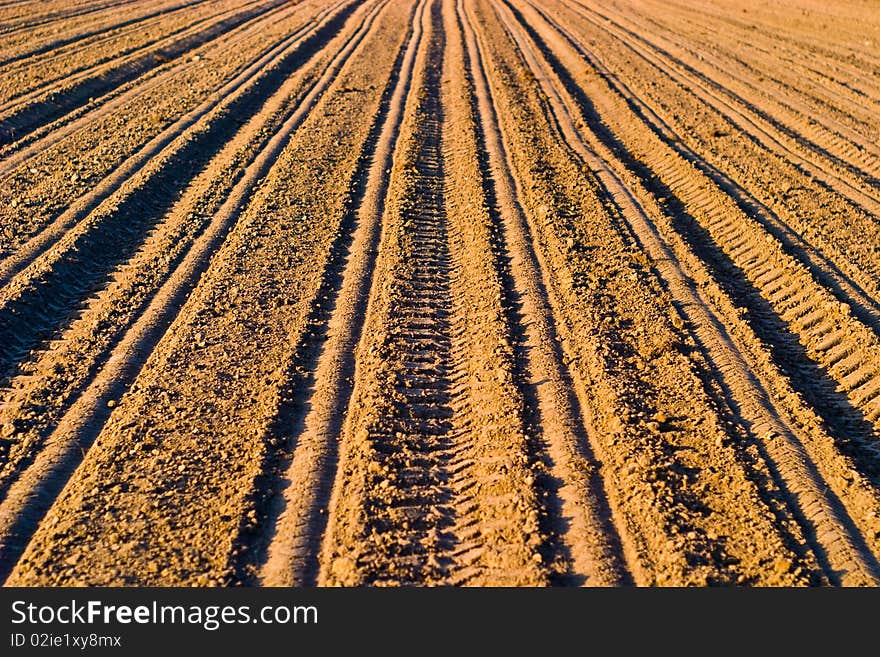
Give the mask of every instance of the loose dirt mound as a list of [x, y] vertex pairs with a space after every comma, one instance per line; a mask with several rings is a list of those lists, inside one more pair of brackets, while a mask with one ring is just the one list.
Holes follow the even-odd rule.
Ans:
[[647, 0], [180, 0], [23, 2], [0, 5], [0, 567], [6, 584], [319, 585], [876, 585], [880, 579], [880, 19], [853, 2], [720, 3]]

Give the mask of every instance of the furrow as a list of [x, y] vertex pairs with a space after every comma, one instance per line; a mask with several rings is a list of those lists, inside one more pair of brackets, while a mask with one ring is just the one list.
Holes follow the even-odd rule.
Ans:
[[[854, 407], [848, 414], [854, 424], [865, 423], [859, 414], [865, 411], [855, 390], [865, 381], [844, 380], [834, 368], [835, 358], [826, 351], [841, 344], [849, 352], [859, 352], [863, 360], [858, 367], [866, 373], [880, 355], [880, 326], [876, 304], [856, 286], [834, 272], [832, 264], [823, 261], [810, 253], [808, 245], [799, 245], [788, 230], [783, 231], [759, 207], [739, 206], [715, 177], [695, 171], [692, 162], [700, 160], [697, 155], [680, 147], [689, 157], [685, 159], [671, 154], [645, 159], [666, 186], [666, 191], [683, 203], [685, 212], [676, 227], [705, 252], [718, 276], [726, 280], [728, 292], [752, 312], [756, 322], [762, 323], [761, 338], [774, 345], [784, 358], [808, 369], [817, 365], [827, 370], [831, 380], [840, 385]], [[875, 430], [863, 428], [861, 440], [874, 442], [877, 438]], [[840, 408], [827, 403], [823, 415], [839, 416]], [[786, 338], [790, 334], [802, 344], [800, 351], [791, 348]], [[822, 396], [835, 396], [827, 391], [817, 393], [816, 403], [822, 405]], [[800, 385], [810, 388], [815, 383], [805, 379]], [[841, 339], [829, 341], [832, 334]]]
[[[745, 51], [752, 49], [774, 56], [790, 68], [801, 81], [812, 75], [834, 96], [847, 94], [875, 108], [880, 95], [875, 81], [865, 74], [864, 66], [850, 49], [843, 57], [835, 57], [827, 46], [838, 46], [834, 43], [818, 44], [815, 38], [809, 42], [796, 43], [786, 37], [778, 24], [768, 30], [755, 30], [722, 16], [704, 16], [701, 21], [691, 10], [691, 24], [711, 39], [717, 35], [719, 42], [735, 37], [737, 47]], [[719, 18], [722, 24], [720, 31], [716, 25]], [[858, 56], [863, 57], [867, 52], [863, 51]], [[708, 17], [710, 24], [705, 23]]]
[[[847, 256], [826, 240], [821, 241], [821, 247], [806, 240], [800, 232], [787, 224], [766, 205], [721, 170], [711, 165], [686, 144], [685, 135], [674, 131], [649, 105], [608, 69], [594, 51], [589, 50], [582, 41], [576, 38], [543, 10], [532, 3], [533, 8], [549, 21], [598, 73], [608, 85], [618, 93], [654, 133], [682, 157], [696, 167], [737, 203], [742, 211], [762, 223], [764, 228], [783, 244], [787, 254], [795, 258], [829, 289], [836, 291], [839, 300], [850, 304], [853, 314], [880, 333], [880, 307], [876, 300], [880, 292], [871, 277], [850, 262], [851, 256]], [[833, 258], [829, 256], [823, 257], [823, 253], [833, 254]], [[816, 234], [808, 229], [807, 234]]]
[[[790, 30], [784, 18], [771, 26], [753, 24], [691, 4], [686, 7], [694, 15], [702, 14], [704, 20], [719, 21], [723, 24], [723, 30], [729, 34], [738, 34], [741, 40], [752, 44], [761, 39], [772, 47], [784, 51], [788, 57], [801, 62], [802, 70], [811, 63], [821, 69], [827, 70], [838, 80], [845, 80], [859, 89], [862, 95], [878, 99], [876, 76], [865, 75], [866, 70], [877, 70], [878, 60], [870, 48], [864, 48], [866, 44], [863, 36], [854, 43], [845, 44], [835, 39], [824, 39], [828, 29], [806, 34]], [[803, 26], [813, 30], [823, 22], [808, 20]]]
[[[741, 428], [723, 393], [711, 378], [712, 367], [685, 328], [676, 305], [607, 192], [565, 143], [547, 107], [545, 94], [495, 10], [477, 2], [478, 18], [492, 54], [492, 77], [496, 78], [500, 121], [521, 187], [523, 208], [550, 282], [547, 289], [561, 335], [560, 349], [578, 396], [590, 405], [594, 440], [616, 525], [623, 534], [636, 584], [695, 585], [734, 583], [820, 582], [824, 579], [770, 473]], [[556, 583], [585, 583], [569, 568], [551, 579]]]
[[[748, 94], [746, 102], [756, 107], [764, 119], [780, 125], [782, 131], [812, 150], [825, 151], [829, 157], [874, 188], [878, 186], [877, 176], [880, 171], [880, 149], [870, 139], [866, 139], [863, 129], [868, 127], [864, 121], [856, 122], [856, 118], [847, 121], [835, 117], [843, 111], [828, 100], [807, 95], [807, 100], [800, 100], [800, 90], [782, 81], [777, 82], [783, 91], [779, 92], [772, 88], [764, 90], [750, 82], [748, 78], [730, 72], [729, 67], [713, 57], [703, 57], [705, 61], [714, 64], [721, 75], [729, 77]], [[739, 101], [732, 89], [716, 83], [728, 95]], [[762, 73], [747, 67], [748, 72], [757, 79], [764, 77]], [[763, 95], [769, 96], [772, 104], [760, 102]], [[785, 124], [780, 123], [783, 116], [787, 119]], [[843, 99], [836, 99], [839, 104]]]
[[95, 13], [112, 11], [137, 0], [117, 0], [113, 2], [97, 3], [93, 6], [75, 6], [70, 9], [44, 14], [36, 13], [26, 9], [24, 14], [27, 18], [17, 23], [11, 23], [8, 29], [2, 30], [1, 34], [9, 34], [20, 31], [24, 31], [55, 22], [66, 21], [72, 18]]
[[[43, 91], [52, 89], [60, 80], [77, 79], [82, 75], [99, 69], [111, 59], [121, 59], [149, 49], [170, 43], [213, 21], [218, 22], [246, 7], [231, 7], [222, 0], [210, 0], [209, 4], [201, 0], [203, 5], [182, 16], [161, 16], [142, 25], [117, 32], [100, 32], [98, 37], [74, 42], [61, 48], [40, 53], [33, 57], [20, 58], [0, 66], [0, 85], [4, 90], [0, 111], [4, 112], [19, 103], [40, 95]], [[249, 0], [248, 4], [252, 5], [260, 0]]]
[[470, 478], [461, 482], [452, 532], [459, 540], [458, 567], [444, 581], [455, 585], [500, 585], [546, 583], [582, 583], [571, 574], [570, 555], [563, 540], [564, 528], [556, 483], [552, 480], [546, 448], [530, 428], [535, 400], [529, 397], [524, 363], [521, 319], [514, 311], [514, 290], [497, 221], [490, 209], [494, 202], [485, 183], [489, 174], [481, 142], [473, 84], [455, 2], [444, 0], [442, 7], [445, 42], [444, 74], [441, 89], [445, 207], [449, 229], [448, 241], [455, 273], [454, 327], [460, 372], [454, 378], [453, 391], [462, 398], [461, 457], [470, 467], [461, 471]]
[[[410, 7], [388, 2], [357, 50], [355, 57], [336, 74], [333, 83], [254, 191], [254, 196], [130, 387], [115, 405], [104, 428], [36, 532], [8, 582], [185, 584], [200, 585], [250, 581], [250, 557], [265, 510], [260, 500], [272, 489], [273, 464], [289, 453], [285, 407], [301, 363], [296, 351], [312, 327], [313, 303], [323, 303], [322, 271], [348, 228], [349, 187], [370, 130], [410, 18]], [[108, 513], [119, 519], [117, 523], [92, 522]], [[187, 538], [179, 542], [154, 539], [165, 534]], [[102, 488], [110, 471], [118, 486]]]
[[[114, 31], [131, 26], [136, 26], [152, 19], [183, 10], [192, 6], [204, 3], [208, 0], [192, 0], [170, 7], [163, 7], [156, 11], [151, 11], [135, 16], [131, 16], [131, 9], [124, 10], [124, 19], [109, 25], [102, 25], [101, 21], [104, 16], [94, 17], [89, 20], [87, 31], [68, 36], [57, 38], [57, 33], [52, 35], [56, 37], [45, 43], [33, 48], [35, 39], [34, 28], [44, 25], [48, 22], [55, 22], [61, 20], [68, 22], [70, 17], [106, 11], [107, 6], [100, 6], [95, 8], [51, 18], [50, 21], [41, 21], [19, 26], [0, 32], [8, 36], [17, 32], [27, 31], [29, 49], [0, 60], [0, 66], [4, 66], [54, 50], [60, 49], [67, 45], [87, 40], [91, 37], [99, 36], [103, 38], [112, 38]], [[111, 9], [117, 8], [121, 3], [111, 4]], [[111, 33], [111, 37], [104, 37], [107, 33]]]
[[0, 586], [553, 586], [880, 586], [880, 19], [855, 0], [727, 3], [703, 0], [0, 0]]
[[232, 108], [255, 93], [256, 85], [268, 76], [278, 76], [277, 68], [290, 60], [297, 50], [307, 44], [309, 37], [314, 38], [318, 27], [324, 27], [340, 14], [327, 18], [329, 11], [341, 8], [346, 11], [346, 2], [339, 2], [298, 28], [288, 37], [267, 52], [216, 91], [212, 96], [184, 115], [147, 142], [136, 152], [124, 160], [92, 189], [78, 198], [50, 224], [31, 239], [18, 247], [12, 255], [0, 262], [0, 285], [4, 286], [18, 273], [65, 235], [102, 202], [136, 178], [149, 162], [167, 158], [168, 149], [179, 149], [185, 136], [213, 120], [225, 110]]
[[19, 367], [25, 372], [11, 380], [11, 390], [3, 398], [2, 418], [14, 429], [14, 446], [3, 458], [4, 466], [0, 473], [0, 491], [4, 490], [17, 473], [30, 462], [45, 435], [102, 364], [116, 342], [186, 255], [193, 242], [203, 231], [216, 232], [215, 225], [228, 224], [228, 217], [218, 212], [226, 195], [243, 193], [235, 185], [252, 162], [265, 156], [261, 152], [288, 116], [293, 123], [286, 123], [285, 131], [295, 130], [326, 88], [334, 72], [339, 69], [375, 20], [375, 11], [366, 17], [349, 41], [341, 43], [340, 52], [319, 77], [302, 89], [303, 78], [295, 77], [286, 82], [256, 115], [240, 129], [194, 179], [165, 215], [158, 220], [156, 229], [128, 262], [116, 269], [106, 290], [89, 299], [79, 317], [64, 329], [64, 340], [51, 342], [50, 347]]
[[[805, 82], [805, 70], [788, 81], [781, 79], [788, 75], [788, 65], [792, 63], [790, 58], [780, 59], [771, 55], [767, 51], [742, 42], [736, 43], [733, 51], [725, 53], [723, 49], [729, 37], [715, 31], [705, 35], [714, 40], [710, 49], [702, 38], [683, 40], [670, 33], [667, 27], [649, 16], [630, 18], [630, 24], [643, 34], [650, 34], [655, 39], [663, 39], [670, 54], [686, 53], [688, 64], [693, 70], [720, 91], [735, 100], [740, 100], [732, 88], [720, 81], [725, 78], [749, 96], [747, 101], [761, 107], [761, 117], [770, 120], [776, 120], [789, 112], [788, 130], [791, 135], [805, 134], [817, 145], [827, 142], [850, 163], [876, 176], [880, 151], [862, 132], [855, 130], [850, 126], [868, 127], [864, 120], [866, 111], [876, 111], [875, 103], [869, 108], [859, 104], [858, 113], [862, 114], [862, 120], [842, 114], [841, 103], [849, 104], [846, 85], [838, 85], [834, 93], [821, 97]], [[744, 54], [749, 51], [755, 51], [768, 56], [766, 61]], [[769, 105], [764, 101], [765, 97], [774, 104]], [[684, 21], [687, 25], [697, 26], [689, 21]]]

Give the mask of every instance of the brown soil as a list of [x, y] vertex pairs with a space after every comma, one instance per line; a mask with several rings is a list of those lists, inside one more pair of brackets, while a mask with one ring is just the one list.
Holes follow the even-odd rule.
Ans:
[[0, 5], [0, 476], [0, 580], [10, 585], [453, 585], [490, 586], [875, 585], [880, 581], [880, 19], [854, 0], [723, 3], [646, 0], [67, 0], [51, 3], [24, 1]]

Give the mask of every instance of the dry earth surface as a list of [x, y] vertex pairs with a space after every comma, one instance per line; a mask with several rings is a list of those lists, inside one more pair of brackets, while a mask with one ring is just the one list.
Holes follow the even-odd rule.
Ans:
[[9, 585], [764, 585], [878, 585], [880, 578], [880, 16], [873, 0], [7, 0], [0, 2], [0, 580]]

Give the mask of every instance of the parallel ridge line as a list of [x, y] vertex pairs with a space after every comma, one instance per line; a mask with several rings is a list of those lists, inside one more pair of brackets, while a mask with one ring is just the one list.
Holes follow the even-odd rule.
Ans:
[[[814, 152], [846, 170], [864, 183], [876, 189], [880, 183], [876, 177], [880, 167], [880, 149], [872, 141], [835, 118], [829, 113], [830, 105], [814, 96], [806, 96], [825, 105], [821, 107], [809, 107], [795, 96], [801, 96], [800, 90], [773, 78], [772, 74], [758, 71], [747, 61], [734, 55], [732, 59], [752, 73], [754, 79], [761, 79], [765, 83], [759, 87], [748, 78], [736, 74], [720, 62], [720, 58], [709, 52], [697, 52], [680, 41], [661, 34], [656, 29], [646, 28], [635, 19], [629, 19], [632, 26], [654, 36], [652, 41], [644, 37], [640, 39], [689, 74], [696, 77], [736, 103], [740, 104], [801, 146]], [[719, 80], [717, 76], [724, 76], [754, 94], [749, 98]], [[672, 53], [670, 46], [690, 54], [695, 61], [690, 63]], [[769, 79], [789, 93], [785, 96], [765, 82]], [[704, 70], [707, 65], [714, 66], [715, 77]], [[781, 118], [787, 114], [787, 122]], [[657, 45], [661, 41], [667, 45]]]
[[[98, 40], [89, 42], [89, 44], [99, 43], [126, 33], [106, 34], [110, 32], [132, 26], [137, 29], [138, 24], [186, 9], [192, 6], [217, 0], [192, 0], [169, 8], [165, 8], [136, 17], [129, 18], [113, 25], [100, 27], [85, 33], [54, 40], [25, 52], [0, 60], [0, 67], [24, 60], [72, 44], [87, 40], [91, 37], [102, 35]], [[10, 34], [35, 27], [30, 25], [8, 31], [0, 30], [0, 34]], [[69, 19], [66, 15], [65, 20]]]
[[[50, 23], [77, 17], [93, 13], [111, 10], [140, 1], [138, 0], [112, 0], [114, 1], [103, 3], [96, 3], [97, 6], [81, 7], [75, 7], [66, 11], [55, 12], [55, 14], [39, 15], [35, 17], [31, 16], [29, 11], [29, 17], [21, 21], [17, 24], [10, 25], [8, 29], [0, 29], [0, 34], [11, 34], [16, 32], [43, 26]], [[15, 3], [8, 3], [3, 5], [4, 7]]]
[[[683, 26], [691, 26], [690, 35], [693, 40], [689, 43], [683, 40], [672, 42], [698, 60], [713, 63], [718, 72], [725, 72], [744, 84], [755, 88], [748, 76], [736, 75], [726, 69], [721, 60], [725, 59], [750, 72], [753, 78], [769, 79], [781, 89], [794, 96], [818, 103], [823, 107], [845, 114], [850, 121], [862, 125], [876, 111], [878, 103], [855, 91], [845, 82], [829, 74], [806, 65], [799, 64], [791, 53], [774, 53], [758, 44], [755, 39], [745, 40], [727, 33], [722, 34], [715, 26], [695, 22], [692, 12], [674, 18]], [[661, 23], [656, 17], [641, 15], [639, 20], [644, 20], [653, 27], [647, 28], [651, 34], [673, 34], [666, 23]], [[845, 129], [846, 123], [813, 109], [805, 114], [820, 122], [828, 121]], [[822, 82], [813, 81], [814, 89], [810, 90], [803, 85], [808, 74], [815, 76]], [[862, 135], [862, 146], [876, 153], [880, 153], [876, 145], [866, 141]], [[797, 66], [800, 70], [787, 80], [782, 79], [782, 74], [791, 74]], [[726, 39], [727, 52], [721, 52], [719, 48]], [[761, 63], [750, 51], [766, 59]], [[762, 92], [767, 93], [773, 91], [763, 87]], [[701, 43], [705, 48], [695, 50]], [[805, 88], [798, 88], [797, 81]], [[846, 104], [846, 112], [843, 107], [839, 103]], [[787, 70], [781, 70], [780, 63]], [[762, 63], [767, 65], [759, 69]]]
[[864, 74], [863, 63], [871, 63], [875, 66], [880, 65], [880, 58], [873, 56], [868, 48], [856, 53], [849, 47], [835, 43], [833, 39], [816, 39], [808, 34], [792, 31], [785, 22], [777, 22], [773, 25], [766, 25], [747, 23], [739, 20], [729, 12], [722, 11], [713, 11], [696, 3], [687, 3], [686, 7], [689, 13], [698, 12], [722, 23], [742, 35], [746, 39], [754, 38], [755, 33], [771, 41], [775, 46], [786, 47], [789, 53], [800, 58], [820, 62], [820, 66], [832, 63], [838, 67], [837, 71], [846, 70], [851, 80], [861, 80], [868, 85], [874, 80]]
[[[715, 76], [701, 70], [701, 63], [690, 64], [664, 49], [675, 62], [689, 70], [723, 94], [746, 107], [805, 147], [815, 151], [860, 177], [868, 184], [877, 187], [876, 177], [880, 168], [880, 147], [846, 124], [833, 116], [828, 110], [835, 109], [826, 99], [804, 93], [782, 80], [776, 80], [740, 57], [731, 56], [734, 62], [751, 73], [752, 78], [737, 73], [719, 57], [709, 52], [696, 53], [692, 48], [680, 41], [655, 34], [655, 39], [663, 39], [701, 62], [714, 68]], [[750, 99], [721, 81], [719, 77], [725, 77], [754, 95]], [[761, 86], [754, 83], [753, 79], [760, 79], [765, 83]], [[819, 103], [819, 107], [809, 105], [807, 100]], [[788, 115], [788, 120], [784, 123], [779, 115]], [[776, 87], [765, 84], [769, 77]]]
[[[404, 140], [395, 156], [394, 196], [384, 217], [377, 272], [387, 284], [373, 290], [358, 359], [352, 404], [365, 410], [349, 415], [338, 471], [346, 475], [335, 485], [318, 583], [403, 585], [488, 583], [534, 577], [532, 555], [493, 543], [488, 547], [492, 532], [520, 512], [493, 501], [490, 491], [498, 472], [479, 477], [487, 462], [505, 458], [480, 434], [467, 369], [475, 355], [468, 351], [468, 326], [463, 305], [474, 281], [462, 279], [461, 259], [472, 255], [452, 251], [465, 246], [454, 240], [446, 207], [447, 180], [442, 145], [446, 111], [440, 100], [445, 33], [440, 23], [441, 3], [434, 0], [431, 7], [431, 39], [417, 61], [419, 94], [408, 105]], [[353, 565], [345, 547], [357, 535], [367, 546]], [[488, 571], [497, 560], [506, 558], [510, 571], [502, 573]], [[360, 401], [376, 398], [376, 404]]]
[[[336, 301], [343, 283], [343, 274], [357, 225], [357, 208], [364, 194], [370, 168], [373, 162], [378, 141], [389, 111], [397, 80], [405, 59], [406, 47], [412, 33], [410, 16], [400, 45], [393, 53], [393, 62], [389, 74], [380, 81], [382, 89], [377, 108], [369, 120], [369, 128], [355, 147], [358, 151], [355, 166], [348, 177], [344, 201], [344, 210], [335, 231], [318, 279], [308, 298], [308, 309], [299, 327], [290, 333], [288, 340], [293, 347], [278, 369], [278, 378], [284, 383], [274, 402], [274, 409], [264, 428], [266, 441], [282, 447], [267, 452], [263, 458], [260, 477], [256, 481], [251, 496], [257, 517], [262, 519], [255, 528], [245, 523], [233, 540], [230, 563], [235, 581], [245, 585], [256, 585], [268, 555], [268, 549], [276, 535], [276, 522], [284, 504], [278, 495], [290, 466], [295, 439], [301, 432], [305, 413], [302, 406], [307, 403], [331, 318], [336, 308]], [[332, 477], [332, 465], [327, 465], [327, 476]], [[413, 4], [410, 13], [416, 9]]]
[[[312, 105], [316, 98], [316, 82], [292, 95], [298, 82], [293, 79], [287, 81], [245, 125], [237, 131], [190, 182], [186, 191], [167, 211], [149, 210], [161, 216], [153, 233], [146, 237], [132, 257], [115, 271], [125, 283], [113, 285], [85, 300], [83, 312], [67, 325], [60, 339], [52, 342], [47, 351], [37, 351], [22, 369], [44, 373], [38, 376], [20, 375], [11, 380], [12, 388], [3, 395], [3, 414], [27, 415], [29, 397], [41, 391], [54, 399], [51, 410], [40, 410], [38, 422], [20, 422], [21, 434], [0, 473], [0, 494], [16, 473], [28, 464], [47, 428], [88, 383], [88, 375], [67, 373], [62, 380], [66, 387], [61, 390], [51, 373], [61, 374], [59, 358], [73, 358], [95, 374], [116, 342], [178, 265], [196, 238], [211, 222], [227, 193], [231, 192], [248, 164], [260, 155], [260, 151], [288, 116]], [[164, 262], [156, 263], [157, 253], [166, 255]], [[113, 318], [112, 323], [100, 318], [107, 313]], [[35, 324], [46, 319], [37, 317], [30, 320]], [[88, 341], [88, 347], [82, 349], [82, 339]], [[82, 350], [78, 356], [75, 351], [78, 344]], [[43, 355], [53, 364], [45, 365]], [[368, 16], [365, 20], [369, 25], [373, 19]]]
[[517, 585], [533, 586], [552, 582], [579, 583], [578, 577], [569, 577], [567, 548], [559, 538], [565, 528], [555, 483], [548, 475], [548, 454], [531, 422], [539, 415], [528, 377], [523, 330], [516, 293], [507, 265], [508, 259], [489, 181], [491, 176], [483, 147], [468, 56], [453, 0], [443, 0], [440, 10], [445, 45], [443, 83], [438, 83], [443, 122], [441, 132], [447, 238], [452, 264], [452, 361], [456, 369], [453, 392], [453, 432], [455, 440], [453, 524], [450, 530], [458, 546], [444, 584], [476, 586]]
[[[384, 575], [371, 565], [370, 577], [405, 585], [438, 580], [452, 572], [468, 577], [462, 566], [477, 559], [480, 551], [474, 518], [466, 528], [461, 523], [468, 515], [468, 464], [460, 460], [463, 436], [460, 424], [463, 403], [455, 384], [461, 380], [461, 349], [457, 350], [453, 333], [452, 268], [444, 206], [444, 173], [440, 148], [442, 115], [439, 105], [440, 69], [433, 63], [442, 59], [442, 41], [435, 23], [422, 61], [424, 65], [415, 130], [419, 144], [414, 163], [415, 170], [401, 218], [406, 235], [402, 239], [406, 272], [392, 282], [393, 305], [386, 310], [394, 316], [383, 318], [390, 328], [391, 338], [406, 369], [398, 372], [394, 390], [402, 401], [393, 403], [388, 417], [380, 418], [371, 434], [377, 454], [385, 447], [399, 496], [395, 499], [394, 514], [399, 524], [403, 514], [407, 525], [386, 528], [400, 535], [404, 551], [394, 554], [390, 571]], [[395, 458], [401, 448], [408, 454], [406, 460]], [[432, 0], [432, 10], [440, 6]]]
[[[297, 69], [305, 57], [318, 50], [339, 28], [356, 5], [339, 3], [324, 20], [303, 30], [300, 37], [271, 60], [277, 65], [260, 70], [229, 97], [221, 100], [222, 105], [201, 118], [193, 128], [188, 128], [105, 201], [60, 235], [57, 242], [41, 252], [0, 291], [0, 376], [7, 376], [17, 360], [48, 336], [82, 294], [105, 281], [113, 267], [121, 263], [154, 226], [159, 214], [173, 204], [181, 182], [188, 183], [239, 127], [238, 118], [252, 116], [284, 82], [287, 74]], [[23, 249], [9, 259], [27, 255]], [[41, 234], [36, 239], [39, 244], [46, 236]]]
[[255, 93], [260, 80], [271, 74], [273, 69], [291, 57], [309, 39], [333, 21], [351, 4], [353, 0], [340, 0], [318, 14], [227, 83], [199, 105], [152, 139], [122, 163], [88, 193], [79, 198], [42, 231], [22, 245], [11, 255], [0, 263], [0, 300], [8, 297], [8, 287], [16, 275], [35, 264], [40, 257], [65, 238], [102, 203], [118, 192], [125, 193], [144, 182], [144, 171], [148, 164], [157, 160], [164, 161], [169, 159], [172, 153], [184, 147], [189, 134], [206, 129], [212, 118], [227, 108]]
[[[42, 78], [35, 84], [23, 85], [5, 98], [0, 111], [4, 111], [21, 99], [40, 94], [44, 89], [51, 89], [54, 83], [94, 71], [106, 66], [109, 62], [121, 60], [145, 50], [173, 42], [207, 23], [220, 20], [227, 15], [234, 14], [249, 5], [258, 5], [262, 0], [249, 0], [242, 6], [230, 6], [223, 0], [208, 0], [213, 4], [220, 4], [220, 7], [199, 7], [188, 20], [167, 24], [166, 15], [159, 15], [147, 25], [135, 26], [117, 33], [109, 33], [103, 30], [97, 31], [93, 39], [75, 40], [58, 49], [52, 49], [0, 63], [0, 72], [4, 78], [35, 70], [33, 74]], [[143, 30], [158, 30], [154, 37], [132, 46], [127, 44], [121, 46], [113, 44]], [[73, 66], [65, 71], [43, 77], [41, 69], [46, 66], [57, 66], [67, 61], [72, 62]], [[206, 9], [212, 9], [211, 13], [200, 13]], [[90, 60], [97, 53], [99, 60]]]

